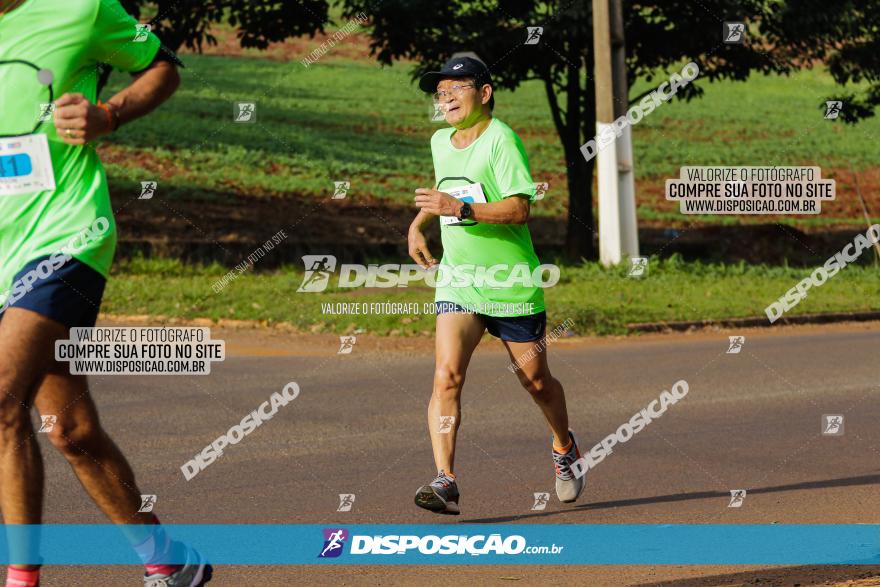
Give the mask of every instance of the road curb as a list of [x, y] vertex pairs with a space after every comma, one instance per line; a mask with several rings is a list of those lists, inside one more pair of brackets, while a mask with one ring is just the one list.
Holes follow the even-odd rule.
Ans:
[[681, 321], [627, 324], [627, 329], [629, 333], [644, 332], [685, 331], [716, 327], [722, 328], [743, 327], [771, 327], [779, 325], [821, 324], [853, 321], [858, 322], [880, 320], [880, 311], [866, 311], [862, 312], [827, 313], [798, 315], [789, 317], [783, 317], [771, 324], [766, 317], [731, 318], [731, 319], [691, 321]]

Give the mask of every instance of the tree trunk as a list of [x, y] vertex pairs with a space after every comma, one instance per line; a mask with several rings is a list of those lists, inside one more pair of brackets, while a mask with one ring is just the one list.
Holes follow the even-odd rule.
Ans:
[[[588, 76], [585, 88], [580, 85], [580, 67], [572, 67], [568, 70], [567, 89], [567, 103], [564, 132], [560, 133], [566, 157], [569, 194], [569, 209], [564, 254], [570, 261], [591, 260], [596, 259], [596, 248], [594, 244], [595, 230], [593, 211], [593, 188], [592, 184], [594, 160], [587, 162], [580, 150], [581, 145], [594, 134], [590, 129], [595, 129], [595, 115], [593, 86]], [[573, 47], [570, 56], [575, 57], [578, 48]], [[570, 62], [580, 64], [580, 56]]]
[[[572, 261], [593, 260], [597, 257], [594, 242], [595, 233], [592, 202], [593, 198], [592, 178], [594, 165], [593, 161], [587, 162], [579, 150], [580, 144], [578, 140], [573, 140], [565, 147], [566, 159], [569, 163], [567, 170], [567, 176], [569, 195], [569, 207], [565, 246], [564, 250], [566, 258]], [[573, 134], [580, 135], [576, 129]]]

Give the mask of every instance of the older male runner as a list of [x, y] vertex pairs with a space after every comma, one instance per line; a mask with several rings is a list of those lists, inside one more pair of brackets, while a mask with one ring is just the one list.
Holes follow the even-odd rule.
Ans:
[[421, 90], [434, 93], [450, 126], [434, 133], [431, 143], [437, 189], [417, 188], [415, 202], [420, 210], [408, 232], [409, 255], [425, 269], [438, 264], [428, 249], [422, 229], [440, 216], [443, 250], [436, 291], [436, 371], [428, 410], [429, 428], [438, 475], [417, 491], [415, 504], [435, 512], [450, 514], [460, 513], [457, 479], [453, 470], [457, 429], [461, 423], [460, 397], [470, 359], [485, 330], [502, 341], [515, 365], [516, 375], [543, 413], [552, 433], [557, 497], [564, 502], [576, 501], [584, 486], [584, 476], [576, 477], [570, 465], [580, 457], [576, 439], [570, 430], [563, 388], [549, 371], [544, 340], [546, 325], [543, 291], [534, 278], [539, 265], [526, 224], [535, 192], [523, 143], [511, 128], [493, 116], [494, 98], [489, 71], [481, 61], [466, 56], [449, 60], [440, 71], [425, 74], [420, 81]]
[[[173, 55], [160, 49], [160, 41], [123, 10], [117, 0], [0, 0], [0, 275], [0, 495], [0, 506], [10, 536], [21, 525], [41, 524], [44, 468], [29, 414], [33, 406], [50, 420], [48, 439], [64, 455], [87, 492], [113, 523], [120, 524], [146, 566], [146, 586], [196, 586], [208, 579], [210, 569], [195, 551], [170, 540], [152, 513], [140, 513], [142, 500], [129, 464], [101, 425], [84, 376], [76, 376], [54, 359], [54, 341], [69, 338], [69, 328], [94, 326], [116, 244], [116, 232], [105, 174], [93, 144], [94, 140], [153, 110], [174, 93], [179, 83]], [[134, 74], [132, 83], [104, 103], [96, 101], [96, 87], [100, 62]], [[8, 570], [6, 587], [32, 587], [39, 584], [39, 565], [14, 563]], [[24, 552], [27, 564], [37, 562], [33, 552]], [[52, 584], [72, 584], [61, 577]]]

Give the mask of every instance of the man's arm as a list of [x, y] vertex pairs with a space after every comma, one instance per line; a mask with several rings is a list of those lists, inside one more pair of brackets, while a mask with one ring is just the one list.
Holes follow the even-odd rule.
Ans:
[[438, 263], [428, 249], [426, 240], [423, 233], [423, 229], [437, 216], [421, 209], [410, 226], [408, 233], [408, 250], [409, 254], [418, 265], [425, 269], [432, 267]]
[[[471, 219], [481, 223], [498, 224], [525, 224], [529, 217], [530, 205], [527, 195], [522, 197], [516, 196], [510, 196], [496, 202], [470, 204], [473, 212]], [[440, 216], [457, 216], [464, 203], [444, 192], [426, 188], [421, 188], [416, 190], [417, 195], [415, 199], [416, 206], [420, 208], [422, 213]]]
[[132, 83], [108, 100], [106, 105], [110, 112], [88, 101], [81, 93], [66, 93], [55, 102], [56, 106], [54, 117], [55, 125], [59, 135], [66, 143], [74, 145], [83, 145], [111, 132], [120, 125], [129, 122], [147, 114], [167, 100], [176, 90], [180, 82], [180, 77], [175, 66], [168, 61], [156, 60], [145, 70], [135, 75]]

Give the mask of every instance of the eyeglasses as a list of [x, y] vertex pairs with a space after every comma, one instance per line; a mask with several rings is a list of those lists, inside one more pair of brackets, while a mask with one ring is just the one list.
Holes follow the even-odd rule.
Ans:
[[454, 96], [456, 97], [460, 96], [465, 88], [470, 88], [477, 87], [473, 84], [468, 84], [464, 85], [455, 85], [451, 86], [450, 91], [442, 90], [432, 95], [436, 101], [440, 101], [445, 99], [450, 96]]

